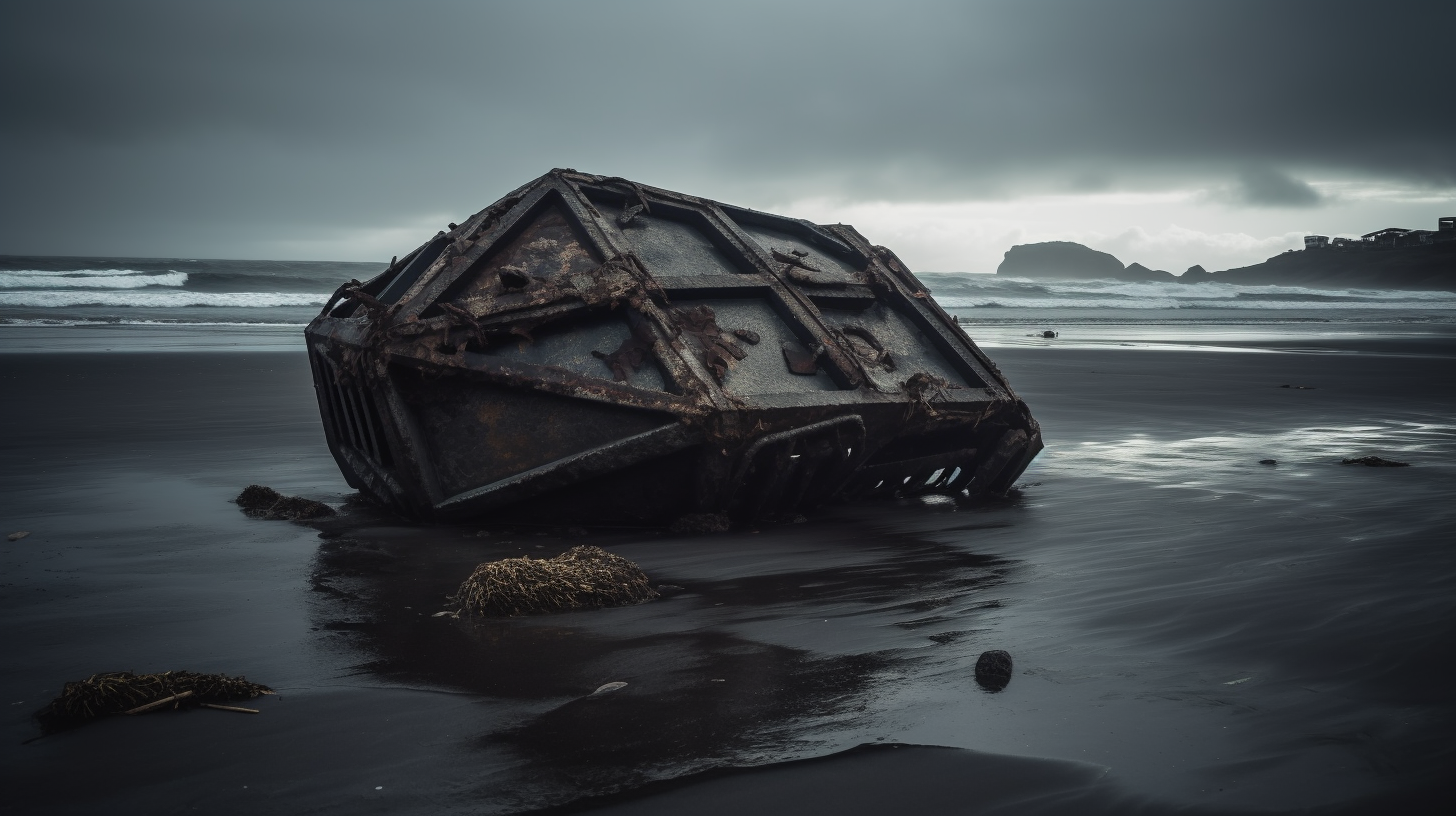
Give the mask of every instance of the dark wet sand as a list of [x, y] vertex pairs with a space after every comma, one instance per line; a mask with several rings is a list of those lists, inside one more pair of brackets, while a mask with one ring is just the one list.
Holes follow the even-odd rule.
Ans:
[[[0, 443], [0, 520], [33, 535], [1, 550], [5, 807], [28, 813], [150, 812], [279, 813], [507, 812], [549, 808], [629, 813], [888, 813], [1431, 812], [1452, 790], [1456, 591], [1456, 348], [1435, 341], [1416, 354], [1280, 354], [1002, 347], [993, 354], [1044, 425], [1050, 447], [1008, 500], [969, 506], [940, 498], [825, 510], [805, 523], [696, 539], [620, 530], [567, 539], [548, 530], [412, 526], [362, 510], [323, 530], [246, 518], [228, 500], [250, 481], [339, 503], [347, 491], [324, 447], [301, 353], [0, 354], [5, 438]], [[609, 547], [686, 592], [640, 607], [515, 620], [463, 621], [429, 617], [477, 561], [525, 552], [546, 556], [583, 541]], [[30, 716], [68, 680], [105, 670], [171, 668], [243, 674], [280, 690], [258, 716], [200, 711], [111, 720], [40, 739]], [[1012, 652], [1017, 674], [1004, 692], [987, 694], [970, 677], [977, 654], [992, 647]], [[1340, 466], [1338, 458], [1371, 453], [1412, 462], [1405, 470]], [[616, 679], [627, 688], [587, 699], [592, 688]]]

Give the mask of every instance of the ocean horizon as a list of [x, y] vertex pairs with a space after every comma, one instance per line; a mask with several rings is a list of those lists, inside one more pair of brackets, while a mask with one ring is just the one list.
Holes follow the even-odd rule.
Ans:
[[[91, 325], [303, 326], [308, 323], [337, 288], [352, 279], [364, 281], [385, 270], [387, 263], [320, 261], [175, 259], [155, 258], [0, 256], [0, 327]], [[1108, 322], [1207, 324], [1332, 323], [1456, 323], [1456, 293], [1440, 291], [1227, 284], [1033, 279], [964, 272], [919, 272], [937, 302], [966, 323], [1017, 323], [1050, 319], [1063, 323]]]

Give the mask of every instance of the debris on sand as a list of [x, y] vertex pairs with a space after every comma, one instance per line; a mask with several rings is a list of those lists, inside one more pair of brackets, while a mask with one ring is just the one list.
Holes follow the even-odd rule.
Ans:
[[1408, 463], [1385, 459], [1375, 456], [1366, 456], [1364, 457], [1342, 459], [1342, 464], [1347, 465], [1362, 465], [1372, 467], [1406, 467], [1410, 466]]
[[30, 531], [16, 531], [7, 535], [7, 540], [12, 542], [20, 540], [30, 535]]
[[990, 691], [999, 691], [1007, 686], [1012, 676], [1013, 663], [1010, 655], [1004, 650], [989, 650], [980, 655], [975, 667], [975, 678], [978, 684]]
[[1315, 390], [1315, 388], [1311, 386], [1297, 385], [1286, 384], [1279, 386], [1280, 388], [1298, 390]]
[[275, 693], [269, 687], [248, 681], [242, 677], [181, 671], [171, 671], [155, 674], [135, 674], [131, 672], [96, 673], [85, 680], [66, 683], [60, 695], [35, 715], [48, 730], [57, 730], [78, 725], [96, 718], [116, 714], [136, 714], [190, 707], [208, 707], [257, 713], [253, 710], [218, 705], [227, 701], [252, 698]]
[[327, 517], [335, 515], [333, 508], [324, 503], [300, 497], [284, 496], [271, 488], [259, 485], [250, 485], [241, 492], [235, 501], [247, 514], [253, 517], [271, 520], [306, 520]]
[[618, 690], [626, 687], [628, 683], [621, 681], [614, 681], [602, 685], [592, 692], [590, 696], [594, 696]]
[[582, 545], [550, 559], [535, 559], [525, 556], [480, 564], [461, 586], [455, 598], [462, 612], [512, 616], [533, 613], [637, 604], [659, 597], [640, 568], [626, 559], [597, 547]]

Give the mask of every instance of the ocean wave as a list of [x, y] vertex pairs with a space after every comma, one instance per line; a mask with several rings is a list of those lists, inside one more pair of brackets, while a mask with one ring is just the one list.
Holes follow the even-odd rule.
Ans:
[[43, 308], [55, 308], [88, 306], [153, 308], [226, 307], [261, 308], [299, 306], [322, 306], [332, 293], [250, 292], [118, 292], [65, 291], [30, 291], [0, 292], [0, 306]]
[[189, 277], [187, 273], [172, 271], [161, 273], [149, 273], [137, 270], [79, 270], [71, 272], [52, 272], [39, 270], [0, 271], [0, 289], [88, 288], [93, 289], [137, 289], [152, 286], [180, 287], [186, 284]]
[[1456, 309], [1456, 293], [1439, 291], [1388, 290], [1357, 288], [1317, 288], [1297, 286], [1249, 285], [1209, 282], [1189, 284], [1173, 282], [1127, 282], [1104, 280], [1072, 281], [1046, 281], [965, 274], [929, 273], [922, 276], [940, 304], [954, 308], [1101, 308], [1124, 309], [1199, 309], [1222, 308], [1255, 309]]
[[[110, 269], [63, 269], [49, 270], [27, 269], [4, 270], [4, 274], [24, 276], [45, 276], [56, 275], [79, 276], [96, 276], [100, 277], [134, 275], [155, 274], [155, 270], [151, 271], [120, 268], [112, 268]], [[175, 271], [169, 269], [168, 272]]]
[[69, 319], [47, 318], [34, 319], [0, 318], [0, 327], [41, 328], [86, 327], [110, 327], [115, 326], [138, 327], [190, 328], [199, 327], [276, 328], [302, 329], [307, 322], [283, 322], [263, 320], [251, 321], [217, 321], [181, 319], [133, 320], [114, 318], [85, 318]]
[[1113, 300], [1097, 298], [1025, 298], [987, 296], [979, 298], [951, 297], [936, 297], [936, 301], [946, 308], [966, 309], [975, 308], [1026, 308], [1039, 309], [1062, 308], [1155, 310], [1438, 310], [1456, 310], [1456, 301], [1424, 301], [1420, 300], [1388, 301], [1272, 300], [1267, 301], [1245, 300], [1208, 300], [1156, 298]]

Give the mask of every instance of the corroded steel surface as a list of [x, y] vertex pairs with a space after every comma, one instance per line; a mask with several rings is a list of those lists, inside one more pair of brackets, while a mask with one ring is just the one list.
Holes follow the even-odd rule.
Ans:
[[719, 513], [742, 521], [785, 516], [824, 502], [930, 492], [1001, 493], [1008, 489], [1042, 447], [1039, 427], [998, 370], [894, 254], [844, 225], [817, 225], [606, 177], [555, 169], [436, 237], [368, 282], [342, 286], [305, 332], [329, 445], [350, 484], [411, 517], [456, 518], [487, 514], [586, 523], [663, 522], [688, 514]]

